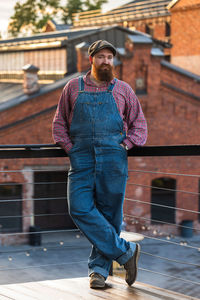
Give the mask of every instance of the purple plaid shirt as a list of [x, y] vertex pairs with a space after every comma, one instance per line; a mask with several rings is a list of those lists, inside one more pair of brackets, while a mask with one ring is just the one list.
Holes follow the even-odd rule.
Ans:
[[[113, 95], [120, 115], [123, 121], [124, 127], [125, 132], [126, 130], [126, 139], [122, 142], [127, 145], [130, 150], [134, 145], [141, 146], [145, 144], [147, 137], [147, 124], [142, 111], [141, 106], [135, 94], [132, 89], [128, 84], [118, 79], [113, 89]], [[67, 152], [71, 149], [73, 145], [71, 141], [69, 131], [73, 116], [74, 109], [76, 101], [79, 92], [78, 77], [69, 81], [64, 88], [61, 95], [53, 122], [53, 134], [54, 142], [58, 144]], [[90, 79], [90, 71], [83, 77], [84, 83], [84, 90], [90, 92], [99, 92], [106, 91], [110, 83], [104, 83], [100, 86], [96, 86]]]

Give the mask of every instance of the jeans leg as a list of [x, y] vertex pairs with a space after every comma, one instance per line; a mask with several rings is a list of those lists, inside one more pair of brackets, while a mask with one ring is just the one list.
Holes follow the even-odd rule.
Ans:
[[[116, 234], [118, 236], [120, 235], [123, 216], [123, 203], [127, 178], [127, 176], [121, 176], [119, 183], [119, 179], [115, 177], [112, 181], [112, 186], [108, 179], [106, 175], [103, 171], [101, 174], [97, 174], [96, 181], [96, 191], [95, 195], [96, 203], [96, 207], [109, 223], [115, 228]], [[112, 259], [108, 259], [105, 255], [101, 254], [95, 247], [93, 247], [90, 255], [88, 264], [89, 268], [89, 274], [90, 274], [99, 267], [100, 267], [106, 270], [108, 275], [112, 264]], [[116, 181], [117, 179], [117, 185], [112, 188], [113, 184], [113, 180]]]

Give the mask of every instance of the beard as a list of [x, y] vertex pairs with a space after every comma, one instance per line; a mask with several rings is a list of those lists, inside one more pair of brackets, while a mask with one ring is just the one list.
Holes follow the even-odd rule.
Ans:
[[93, 70], [95, 78], [99, 81], [101, 81], [110, 82], [114, 77], [113, 70], [113, 66], [102, 63], [104, 64], [99, 65], [101, 66], [95, 66], [95, 64], [93, 64]]

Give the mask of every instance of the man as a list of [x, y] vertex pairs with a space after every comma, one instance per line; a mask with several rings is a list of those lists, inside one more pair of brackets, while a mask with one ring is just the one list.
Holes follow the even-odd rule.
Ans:
[[126, 282], [131, 286], [137, 278], [137, 265], [140, 249], [138, 244], [128, 242], [119, 237], [121, 228], [123, 213], [123, 203], [128, 172], [127, 163], [127, 150], [135, 146], [140, 146], [145, 144], [147, 136], [147, 125], [139, 102], [130, 86], [126, 83], [115, 78], [113, 74], [113, 60], [116, 53], [115, 46], [104, 40], [100, 40], [93, 43], [88, 50], [91, 69], [85, 76], [70, 80], [64, 87], [53, 122], [53, 131], [54, 141], [64, 149], [70, 158], [70, 168], [68, 178], [68, 191], [69, 211], [75, 223], [92, 244], [92, 249], [88, 263], [91, 288], [103, 288], [113, 260], [124, 266], [126, 270]]

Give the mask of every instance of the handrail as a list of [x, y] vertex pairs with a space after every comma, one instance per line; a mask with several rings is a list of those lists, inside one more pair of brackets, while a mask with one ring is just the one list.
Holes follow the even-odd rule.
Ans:
[[[35, 158], [56, 157], [68, 157], [67, 153], [56, 144], [23, 144], [21, 145], [0, 145], [0, 159], [29, 158]], [[128, 156], [133, 157], [143, 156], [147, 157], [164, 156], [200, 156], [200, 145], [171, 145], [169, 146], [152, 146], [134, 147], [128, 151]]]

